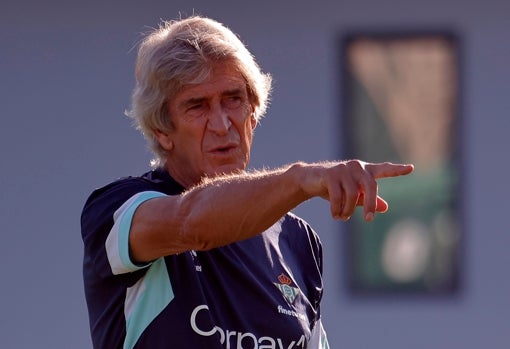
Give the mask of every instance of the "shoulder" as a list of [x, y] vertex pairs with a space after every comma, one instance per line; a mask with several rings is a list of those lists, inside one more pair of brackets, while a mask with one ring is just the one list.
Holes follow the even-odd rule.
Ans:
[[290, 244], [295, 246], [298, 243], [301, 247], [304, 245], [308, 245], [315, 255], [322, 255], [322, 248], [321, 241], [319, 236], [309, 223], [304, 219], [298, 216], [293, 213], [289, 212], [284, 216], [281, 220], [282, 231], [285, 231]]
[[87, 222], [92, 223], [95, 225], [102, 221], [108, 220], [112, 217], [114, 212], [126, 202], [137, 194], [150, 191], [160, 192], [164, 194], [176, 194], [180, 189], [176, 183], [168, 175], [164, 176], [162, 171], [156, 170], [152, 170], [140, 176], [128, 176], [117, 179], [105, 185], [94, 190], [87, 199], [83, 207], [81, 217], [82, 224], [88, 226]]
[[305, 226], [310, 227], [310, 226], [306, 220], [302, 218], [291, 212], [288, 212], [283, 218], [283, 220], [291, 224], [296, 224]]
[[309, 223], [304, 219], [298, 216], [291, 212], [288, 212], [282, 219], [282, 225], [293, 230], [298, 230], [304, 232], [308, 235], [312, 236], [317, 239], [319, 239], [318, 235]]
[[317, 233], [307, 221], [300, 217], [292, 213], [289, 213], [284, 216], [284, 223], [291, 227], [294, 236], [289, 236], [289, 244], [293, 246], [293, 250], [299, 251], [297, 253], [301, 255], [301, 258], [305, 258], [309, 257], [313, 259], [322, 274], [323, 254], [322, 244], [319, 236]]
[[154, 190], [139, 177], [127, 177], [118, 179], [102, 187], [96, 189], [90, 194], [83, 207], [81, 214], [81, 219], [82, 235], [87, 235], [100, 229], [108, 230], [113, 223], [114, 212], [132, 197], [137, 194], [145, 191]]
[[156, 169], [148, 172], [140, 176], [128, 176], [120, 178], [112, 182], [94, 190], [87, 199], [83, 210], [86, 211], [92, 206], [98, 206], [102, 209], [105, 209], [104, 205], [111, 207], [118, 207], [128, 200], [128, 199], [137, 194], [146, 191], [155, 191], [170, 195], [177, 194], [184, 189], [177, 183], [164, 171], [160, 169]]
[[104, 200], [107, 200], [110, 204], [115, 205], [115, 202], [123, 203], [132, 196], [140, 192], [148, 190], [153, 190], [155, 186], [152, 186], [140, 177], [124, 177], [116, 180], [108, 184], [94, 190], [87, 199], [84, 208], [84, 210], [95, 204]]

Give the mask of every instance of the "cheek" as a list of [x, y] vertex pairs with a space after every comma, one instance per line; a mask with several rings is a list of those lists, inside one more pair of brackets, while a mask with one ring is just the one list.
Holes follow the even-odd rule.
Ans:
[[206, 126], [205, 122], [201, 118], [189, 123], [186, 128], [181, 128], [181, 146], [189, 148], [196, 148], [201, 146], [205, 132]]
[[245, 133], [247, 137], [250, 141], [252, 140], [254, 131], [256, 126], [256, 122], [254, 118], [251, 113], [250, 113], [245, 122]]
[[245, 140], [249, 147], [251, 145], [253, 137], [253, 129], [251, 126], [251, 124], [246, 124], [244, 131]]

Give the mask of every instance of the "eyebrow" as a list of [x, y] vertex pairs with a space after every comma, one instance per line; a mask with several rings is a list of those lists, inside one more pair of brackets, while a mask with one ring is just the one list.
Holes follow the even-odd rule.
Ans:
[[[205, 97], [192, 97], [187, 99], [180, 103], [178, 107], [184, 109], [185, 109], [193, 105], [198, 104], [209, 98], [204, 96]], [[226, 90], [221, 93], [221, 96], [234, 96], [238, 95], [243, 94], [243, 88], [233, 88], [235, 89]]]
[[206, 97], [201, 97], [195, 98], [193, 97], [186, 100], [179, 104], [179, 108], [184, 109], [185, 109], [193, 105], [198, 104], [206, 100]]
[[243, 89], [241, 88], [237, 88], [229, 90], [223, 92], [222, 95], [223, 96], [229, 96], [238, 95], [243, 93]]

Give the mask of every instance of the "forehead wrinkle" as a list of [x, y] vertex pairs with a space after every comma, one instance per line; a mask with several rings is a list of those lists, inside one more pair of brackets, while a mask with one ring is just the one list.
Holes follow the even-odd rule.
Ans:
[[198, 103], [212, 98], [216, 95], [223, 96], [233, 95], [244, 92], [248, 94], [248, 87], [244, 78], [237, 70], [231, 69], [227, 66], [221, 64], [213, 67], [207, 79], [199, 83], [191, 83], [183, 85], [173, 98], [173, 103], [176, 108], [184, 107], [193, 103]]
[[[208, 93], [203, 93], [203, 95], [193, 96], [193, 93], [191, 93], [192, 97], [186, 98], [181, 102], [180, 102], [178, 106], [180, 107], [184, 107], [198, 103], [200, 103], [211, 98], [215, 94], [214, 92], [210, 94]], [[226, 89], [221, 92], [220, 91], [220, 96], [224, 97], [225, 96], [233, 96], [245, 93], [247, 93], [247, 89], [245, 88], [243, 92], [243, 90], [244, 85], [241, 87], [237, 87]]]

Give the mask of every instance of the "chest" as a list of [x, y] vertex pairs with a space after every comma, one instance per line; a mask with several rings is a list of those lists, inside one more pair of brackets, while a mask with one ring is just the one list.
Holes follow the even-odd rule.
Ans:
[[189, 322], [194, 333], [203, 336], [216, 335], [229, 347], [235, 347], [232, 343], [241, 341], [245, 347], [251, 347], [247, 342], [255, 341], [259, 345], [267, 340], [268, 347], [289, 347], [299, 348], [304, 346], [310, 336], [310, 330], [318, 314], [318, 304], [322, 287], [320, 276], [313, 258], [305, 259], [307, 246], [301, 246], [302, 251], [296, 251], [283, 236], [281, 231], [269, 231], [257, 237], [206, 252], [188, 252], [186, 256], [189, 275], [183, 275], [181, 267], [178, 273], [188, 281], [179, 281], [179, 289], [174, 290], [176, 300], [186, 299]]

